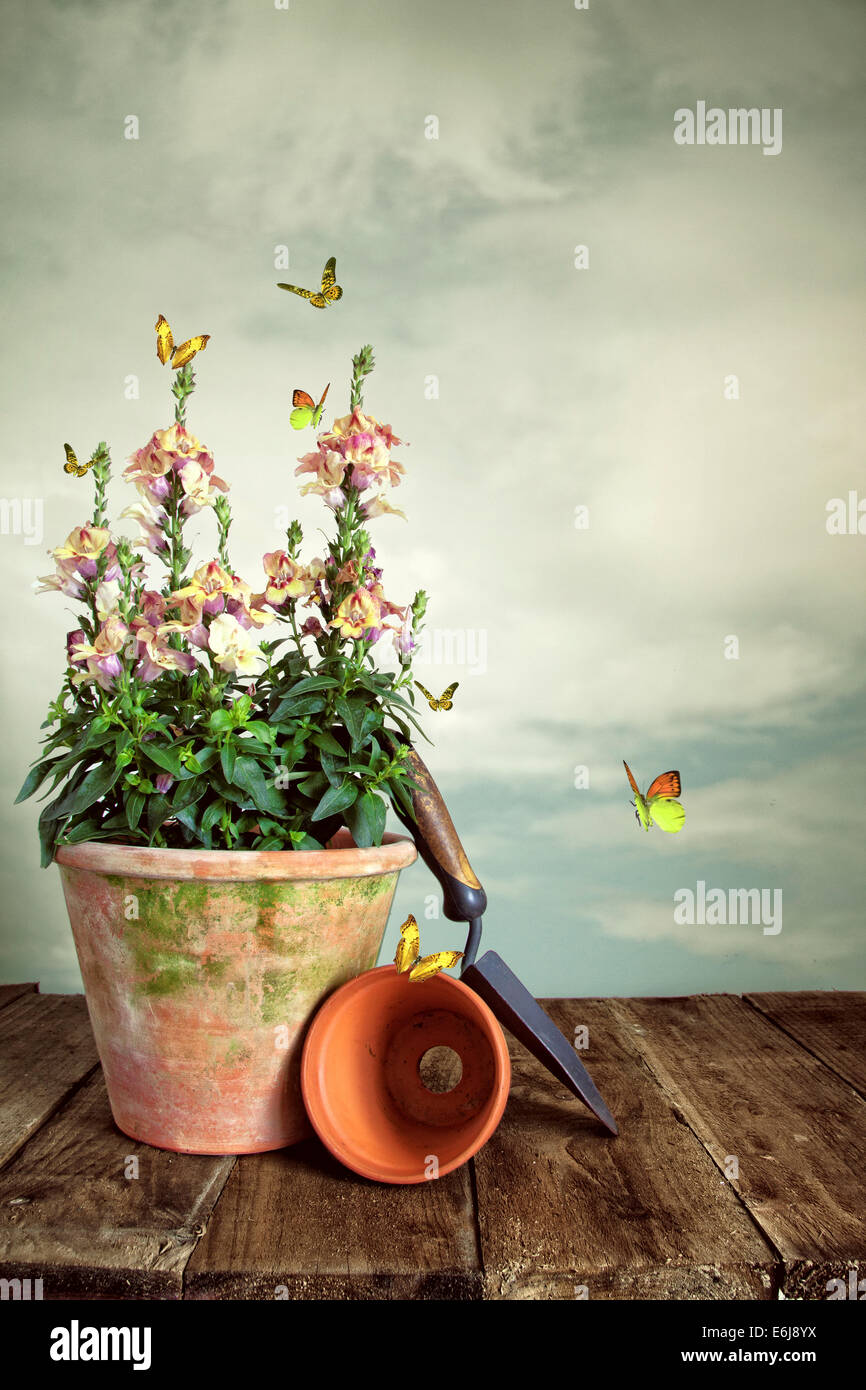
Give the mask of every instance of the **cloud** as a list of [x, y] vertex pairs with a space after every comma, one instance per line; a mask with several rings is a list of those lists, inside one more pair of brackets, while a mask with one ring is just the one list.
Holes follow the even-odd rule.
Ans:
[[[3, 672], [8, 784], [13, 794], [60, 676], [71, 605], [31, 593], [32, 578], [51, 569], [43, 554], [85, 517], [89, 487], [62, 474], [64, 439], [82, 451], [107, 438], [119, 473], [127, 455], [172, 416], [168, 374], [156, 362], [152, 324], [162, 311], [182, 335], [211, 332], [189, 418], [232, 486], [234, 565], [254, 585], [261, 579], [261, 554], [278, 544], [277, 505], [302, 518], [308, 555], [321, 554], [327, 517], [312, 498], [299, 499], [293, 469], [304, 447], [286, 426], [292, 388], [332, 386], [328, 403], [343, 410], [351, 353], [372, 340], [378, 355], [367, 403], [412, 443], [399, 454], [409, 470], [397, 500], [410, 524], [383, 517], [370, 526], [392, 599], [429, 590], [428, 628], [485, 632], [488, 668], [420, 666], [425, 685], [460, 680], [453, 712], [423, 717], [435, 745], [424, 757], [466, 816], [464, 836], [487, 860], [513, 923], [537, 886], [561, 939], [558, 969], [571, 969], [568, 870], [551, 862], [517, 870], [506, 847], [525, 836], [598, 853], [590, 874], [604, 915], [584, 925], [607, 963], [642, 915], [624, 911], [617, 854], [626, 787], [618, 785], [623, 754], [652, 776], [654, 760], [683, 769], [688, 820], [682, 843], [641, 844], [666, 866], [700, 850], [708, 883], [735, 864], [812, 862], [816, 941], [823, 893], [852, 971], [854, 903], [832, 896], [851, 875], [835, 845], [854, 857], [861, 791], [837, 744], [853, 737], [865, 652], [855, 598], [862, 592], [863, 538], [826, 534], [826, 501], [859, 486], [862, 364], [859, 242], [864, 197], [850, 172], [859, 156], [859, 62], [864, 17], [845, 4], [735, 3], [684, 24], [682, 4], [562, 7], [381, 4], [372, 12], [334, 0], [286, 11], [229, 0], [204, 6], [13, 3], [0, 67], [7, 146], [5, 267], [12, 333], [1, 390], [5, 495], [45, 499], [45, 547], [0, 536], [8, 649], [27, 655]], [[784, 152], [774, 160], [751, 148], [681, 149], [672, 143], [673, 110], [698, 99], [785, 107]], [[275, 246], [289, 246], [291, 281], [311, 283], [334, 253], [345, 298], [325, 315], [276, 290]], [[32, 825], [19, 808], [4, 830], [10, 866], [30, 855]], [[594, 799], [581, 803], [571, 785], [575, 763], [591, 766]], [[61, 906], [39, 890], [49, 936], [64, 931]], [[503, 843], [499, 821], [506, 796], [521, 813]], [[214, 542], [209, 517], [196, 520], [203, 559]], [[131, 499], [117, 477], [110, 494], [116, 512]], [[575, 245], [589, 245], [589, 270], [574, 268]], [[122, 138], [129, 113], [140, 118], [140, 139]], [[589, 507], [589, 530], [574, 529], [575, 506]], [[739, 660], [723, 656], [728, 635], [739, 637]], [[738, 376], [740, 399], [724, 398], [728, 375]], [[439, 117], [439, 140], [423, 135], [429, 114]]]

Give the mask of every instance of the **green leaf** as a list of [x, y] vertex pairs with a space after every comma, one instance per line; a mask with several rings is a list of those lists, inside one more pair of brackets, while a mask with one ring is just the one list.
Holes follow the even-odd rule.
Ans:
[[334, 787], [329, 787], [312, 813], [311, 820], [316, 821], [345, 810], [354, 803], [358, 794], [358, 784], [345, 778], [341, 785]]
[[236, 751], [234, 743], [230, 740], [227, 740], [220, 750], [220, 761], [223, 774], [228, 782], [232, 783], [236, 757]]
[[120, 776], [123, 770], [112, 762], [100, 765], [87, 773], [77, 788], [64, 797], [59, 804], [54, 805], [53, 818], [57, 819], [68, 814], [78, 814], [85, 810], [111, 789]]
[[338, 785], [342, 780], [345, 775], [345, 769], [344, 765], [345, 759], [341, 755], [339, 767], [334, 756], [328, 752], [322, 751], [320, 755], [321, 770], [332, 785]]
[[174, 791], [171, 804], [174, 812], [186, 809], [198, 801], [206, 792], [207, 786], [204, 782], [192, 780], [178, 785]]
[[231, 713], [227, 710], [220, 709], [213, 712], [210, 717], [208, 723], [210, 728], [215, 732], [225, 732], [234, 727], [234, 720]]
[[126, 812], [127, 824], [132, 831], [136, 829], [142, 813], [146, 800], [145, 796], [141, 791], [135, 790], [127, 797], [126, 804]]
[[271, 757], [272, 751], [271, 745], [255, 737], [248, 737], [244, 735], [240, 735], [237, 740], [236, 750], [239, 754], [247, 756]]
[[358, 672], [355, 678], [357, 684], [364, 686], [379, 698], [388, 695], [391, 689], [392, 678], [384, 673], [363, 670]]
[[58, 762], [64, 761], [59, 759], [54, 761], [41, 762], [34, 765], [28, 773], [14, 803], [17, 804], [29, 798], [37, 790], [44, 780], [56, 767]]
[[246, 694], [237, 699], [234, 703], [231, 711], [232, 721], [233, 725], [243, 724], [247, 719], [252, 707], [252, 700], [250, 696]]
[[266, 783], [261, 767], [254, 759], [246, 757], [238, 757], [235, 764], [234, 775], [234, 783], [246, 791], [252, 798], [257, 808], [265, 812], [283, 814], [285, 810], [284, 800], [280, 792], [273, 786]]
[[[321, 696], [311, 695], [298, 698], [289, 697], [281, 701], [272, 714], [271, 719], [272, 724], [279, 723], [286, 715], [290, 715], [294, 718], [300, 718], [309, 714], [321, 712], [325, 707], [325, 701]], [[294, 729], [288, 728], [285, 732], [292, 733]]]
[[381, 844], [386, 820], [387, 808], [385, 801], [374, 792], [367, 790], [345, 812], [346, 822], [358, 847], [363, 848]]
[[226, 808], [225, 803], [220, 799], [209, 804], [205, 810], [201, 818], [201, 826], [202, 832], [210, 832], [221, 819]]
[[54, 859], [58, 822], [54, 820], [43, 821], [40, 817], [38, 824], [38, 832], [40, 844], [40, 867], [47, 867]]
[[147, 759], [179, 780], [192, 776], [184, 767], [180, 761], [179, 751], [153, 742], [141, 743], [140, 751]]
[[336, 710], [346, 727], [350, 735], [354, 749], [360, 730], [365, 711], [365, 707], [356, 701], [354, 703], [340, 695], [335, 702]]
[[382, 724], [382, 714], [377, 708], [368, 706], [363, 715], [358, 732], [357, 737], [353, 737], [352, 744], [352, 751], [356, 752], [365, 745], [372, 732]]
[[263, 741], [267, 745], [271, 745], [273, 738], [271, 727], [268, 723], [262, 720], [254, 720], [245, 723], [244, 728], [252, 733]]
[[340, 682], [333, 677], [325, 675], [317, 675], [306, 678], [294, 685], [289, 693], [292, 699], [308, 692], [338, 687]]
[[172, 814], [172, 808], [168, 797], [158, 793], [148, 798], [147, 809], [147, 827], [149, 838], [150, 845], [160, 827]]
[[307, 796], [314, 797], [319, 797], [320, 795], [329, 784], [328, 779], [323, 773], [318, 771], [308, 775], [304, 779], [298, 781], [297, 790]]
[[190, 806], [182, 809], [175, 808], [174, 813], [175, 818], [195, 835], [199, 835], [196, 816], [194, 808]]
[[73, 844], [92, 839], [100, 828], [96, 820], [87, 819], [77, 823], [63, 837], [63, 844]]
[[293, 850], [321, 850], [325, 846], [318, 840], [303, 831], [293, 831], [289, 833]]
[[345, 750], [329, 732], [325, 731], [321, 731], [313, 735], [312, 740], [313, 744], [323, 751], [342, 758], [345, 756]]
[[395, 777], [389, 779], [383, 784], [385, 789], [389, 792], [393, 800], [397, 802], [403, 810], [414, 822], [416, 817], [409, 792], [405, 785]]

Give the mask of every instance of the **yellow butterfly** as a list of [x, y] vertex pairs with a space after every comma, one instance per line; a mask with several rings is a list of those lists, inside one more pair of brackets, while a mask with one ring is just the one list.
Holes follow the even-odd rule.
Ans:
[[430, 978], [442, 970], [452, 968], [462, 956], [464, 952], [452, 951], [442, 951], [420, 958], [420, 934], [417, 922], [413, 915], [409, 915], [401, 927], [401, 938], [393, 961], [399, 974], [409, 972], [409, 982], [420, 982]]
[[185, 366], [197, 353], [205, 348], [211, 335], [207, 334], [194, 337], [175, 347], [171, 327], [161, 313], [155, 325], [157, 336], [157, 353], [159, 361], [164, 365], [171, 357], [171, 365], [174, 370]]
[[332, 301], [336, 301], [342, 297], [342, 288], [336, 284], [336, 262], [335, 257], [331, 257], [325, 265], [321, 282], [321, 292], [314, 292], [290, 284], [278, 282], [278, 287], [295, 293], [309, 301], [312, 307], [323, 309]]
[[458, 686], [459, 682], [452, 683], [437, 700], [418, 680], [413, 682], [421, 691], [428, 701], [431, 709], [435, 711], [452, 709], [452, 697]]
[[64, 465], [64, 471], [70, 474], [80, 477], [85, 475], [95, 461], [96, 456], [95, 452], [87, 464], [80, 464], [74, 451], [69, 443], [65, 443], [64, 448], [67, 461]]

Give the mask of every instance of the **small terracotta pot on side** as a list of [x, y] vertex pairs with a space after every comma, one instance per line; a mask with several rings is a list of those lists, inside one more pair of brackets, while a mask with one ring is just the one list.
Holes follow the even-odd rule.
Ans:
[[[485, 1002], [460, 981], [442, 974], [416, 984], [389, 965], [368, 971], [336, 991], [322, 1006], [309, 1028], [302, 1056], [301, 1087], [310, 1121], [323, 1143], [342, 1164], [366, 1178], [393, 1184], [412, 1184], [443, 1176], [462, 1165], [484, 1145], [498, 1126], [508, 1099], [511, 1076], [508, 1048], [501, 1027]], [[429, 1049], [447, 1047], [460, 1056], [462, 1077], [452, 1090], [435, 1093], [425, 1086], [418, 1066]]]

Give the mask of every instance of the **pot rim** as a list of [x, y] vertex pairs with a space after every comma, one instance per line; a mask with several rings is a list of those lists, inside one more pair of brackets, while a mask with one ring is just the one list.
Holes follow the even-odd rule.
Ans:
[[103, 841], [92, 841], [58, 847], [55, 858], [61, 867], [109, 875], [136, 878], [190, 881], [327, 880], [375, 876], [399, 871], [413, 863], [417, 857], [416, 847], [409, 837], [386, 832], [381, 846], [362, 848], [356, 847], [346, 829], [337, 832], [327, 849], [299, 851], [285, 850], [208, 850], [202, 847], [176, 848], [156, 848]]
[[[374, 1005], [377, 988], [398, 974], [394, 963], [387, 963], [362, 973], [339, 988], [322, 1003], [311, 1022], [304, 1043], [301, 1065], [301, 1089], [308, 1117], [323, 1144], [343, 1165], [367, 1179], [397, 1185], [419, 1184], [430, 1180], [424, 1167], [413, 1173], [399, 1172], [370, 1157], [363, 1144], [340, 1122], [328, 1093], [326, 1058], [342, 1013], [349, 1002], [359, 993], [371, 995]], [[502, 1026], [487, 1002], [463, 981], [443, 973], [435, 977], [439, 986], [464, 998], [488, 1038], [494, 1061], [494, 1080], [486, 1119], [466, 1141], [462, 1149], [438, 1169], [438, 1176], [443, 1177], [460, 1167], [478, 1152], [497, 1129], [509, 1100], [512, 1075], [509, 1047]]]

